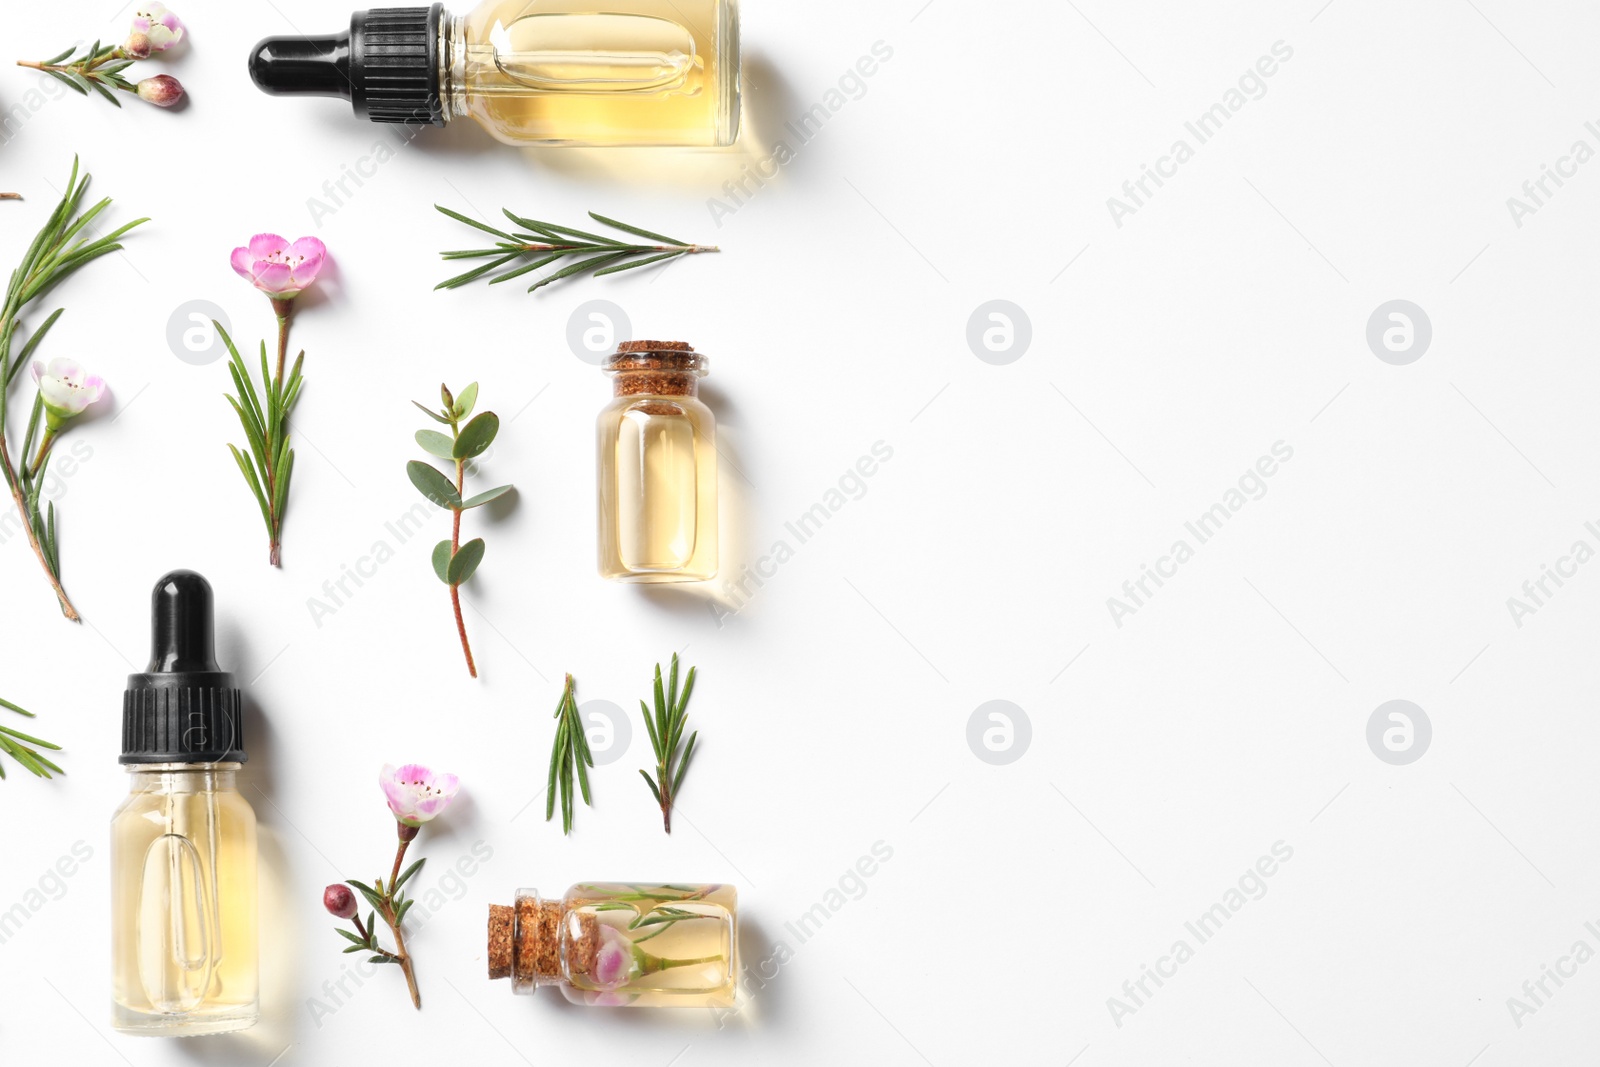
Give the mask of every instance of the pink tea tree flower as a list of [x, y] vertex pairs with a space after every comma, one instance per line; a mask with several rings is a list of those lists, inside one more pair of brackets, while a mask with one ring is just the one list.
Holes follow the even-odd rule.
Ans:
[[313, 283], [326, 260], [326, 247], [316, 237], [303, 237], [291, 243], [277, 234], [261, 233], [251, 238], [248, 244], [234, 249], [231, 258], [232, 267], [242, 277], [275, 301], [292, 299]]
[[101, 398], [106, 387], [102, 378], [90, 374], [75, 361], [64, 357], [55, 357], [47, 365], [38, 360], [32, 361], [30, 369], [31, 376], [38, 390], [36, 405], [43, 411], [45, 428], [36, 453], [29, 466], [30, 473], [36, 475], [42, 470], [57, 436], [68, 423]]
[[613, 993], [631, 982], [641, 971], [641, 961], [637, 956], [638, 951], [627, 935], [611, 926], [602, 924], [599, 929], [600, 943], [596, 956], [589, 973], [589, 977], [601, 993]]
[[[459, 791], [459, 781], [454, 774], [437, 774], [423, 765], [409, 764], [398, 767], [385, 764], [378, 780], [397, 827], [399, 842], [390, 875], [369, 884], [355, 879], [325, 887], [322, 905], [332, 916], [352, 922], [355, 932], [336, 926], [336, 931], [346, 944], [344, 952], [368, 952], [368, 962], [397, 964], [402, 970], [414, 1005], [420, 1011], [421, 1003], [412, 959], [407, 950], [402, 925], [413, 900], [404, 893], [404, 887], [426, 862], [421, 858], [401, 870], [408, 847], [418, 835], [422, 826], [444, 812]], [[381, 946], [376, 937], [379, 919], [390, 929], [395, 946], [392, 951]], [[359, 903], [351, 893], [353, 887], [371, 908], [364, 923], [359, 913]]]
[[248, 437], [246, 447], [228, 445], [251, 491], [256, 498], [269, 535], [269, 564], [280, 567], [281, 532], [294, 456], [288, 445], [288, 422], [302, 386], [303, 350], [286, 379], [285, 370], [290, 318], [296, 298], [313, 283], [327, 261], [327, 250], [319, 239], [306, 236], [291, 243], [275, 233], [260, 233], [232, 251], [230, 262], [237, 274], [267, 295], [277, 320], [278, 332], [276, 371], [272, 379], [258, 385], [224, 329], [217, 328], [230, 354], [230, 372], [238, 395], [228, 397]]
[[402, 828], [417, 829], [434, 818], [448, 807], [458, 792], [459, 780], [454, 774], [437, 774], [424, 766], [410, 763], [399, 768], [385, 764], [379, 777], [379, 783], [391, 810]]
[[165, 52], [180, 43], [185, 35], [185, 27], [177, 16], [160, 3], [147, 3], [137, 9], [131, 24], [128, 42], [124, 44], [123, 50], [130, 58], [143, 59], [154, 53]]

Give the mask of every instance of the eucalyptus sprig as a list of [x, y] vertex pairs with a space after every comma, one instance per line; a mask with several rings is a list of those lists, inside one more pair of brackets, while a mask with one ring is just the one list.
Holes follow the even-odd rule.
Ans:
[[687, 715], [687, 707], [696, 679], [696, 668], [690, 668], [681, 695], [678, 691], [679, 657], [674, 653], [671, 660], [669, 681], [664, 692], [660, 664], [656, 664], [653, 689], [654, 703], [654, 717], [649, 706], [641, 699], [641, 709], [657, 761], [657, 775], [654, 779], [642, 768], [640, 772], [661, 809], [665, 832], [671, 834], [671, 811], [689, 765], [698, 735], [697, 730], [690, 735], [685, 746], [682, 739]]
[[[31, 746], [59, 752], [60, 746], [4, 726], [0, 726], [0, 753], [8, 754], [24, 768], [37, 777], [48, 779], [52, 777], [51, 773], [64, 774], [60, 767]], [[29, 718], [35, 718], [34, 714], [4, 699], [0, 699], [0, 706]], [[0, 780], [5, 777], [4, 765], [0, 762]]]
[[508, 281], [567, 257], [581, 257], [528, 286], [530, 293], [556, 281], [590, 272], [598, 277], [666, 261], [691, 254], [720, 252], [719, 247], [691, 244], [590, 212], [588, 216], [604, 225], [656, 243], [634, 244], [597, 234], [523, 217], [502, 209], [507, 218], [527, 232], [505, 232], [436, 204], [437, 211], [500, 239], [494, 247], [441, 252], [444, 260], [490, 259], [490, 262], [439, 283], [434, 289], [456, 289], [504, 267], [510, 268], [492, 277], [490, 285]]
[[[52, 443], [65, 422], [82, 409], [48, 404], [43, 387], [35, 398], [22, 445], [21, 465], [14, 463], [9, 448], [8, 397], [12, 383], [64, 309], [56, 308], [33, 333], [13, 359], [10, 351], [25, 310], [35, 300], [90, 261], [123, 248], [119, 238], [148, 219], [136, 219], [103, 236], [92, 236], [92, 223], [112, 202], [105, 197], [86, 210], [80, 210], [90, 178], [86, 173], [80, 179], [78, 161], [75, 156], [66, 191], [10, 276], [0, 308], [0, 472], [22, 519], [29, 542], [56, 595], [64, 616], [76, 622], [80, 617], [62, 586], [54, 503], [41, 512], [40, 499]], [[85, 397], [92, 383], [75, 366], [76, 376], [64, 375], [57, 398], [67, 400], [66, 394], [77, 394], [72, 406]], [[52, 360], [52, 378], [58, 361]], [[38, 435], [42, 422], [46, 433]]]
[[546, 821], [552, 819], [559, 789], [564, 834], [570, 834], [573, 823], [574, 778], [585, 805], [592, 806], [587, 770], [594, 762], [575, 701], [575, 683], [571, 674], [567, 674], [562, 694], [553, 716], [558, 721], [548, 771]]
[[489, 449], [500, 428], [496, 413], [485, 411], [463, 424], [475, 407], [479, 387], [475, 381], [455, 396], [441, 383], [442, 408], [436, 412], [415, 401], [415, 405], [433, 420], [449, 428], [450, 435], [431, 429], [417, 430], [414, 440], [429, 454], [454, 465], [454, 481], [432, 464], [415, 460], [407, 462], [407, 473], [413, 485], [435, 505], [452, 513], [452, 536], [436, 545], [431, 556], [434, 572], [449, 587], [454, 615], [469, 673], [476, 679], [477, 671], [464, 624], [458, 587], [472, 577], [484, 557], [485, 543], [482, 538], [460, 543], [462, 513], [490, 502], [509, 492], [513, 486], [503, 485], [463, 499], [466, 464]]

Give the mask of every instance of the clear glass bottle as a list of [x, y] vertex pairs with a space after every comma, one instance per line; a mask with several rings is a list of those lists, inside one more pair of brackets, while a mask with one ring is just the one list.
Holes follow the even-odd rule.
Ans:
[[130, 772], [130, 794], [113, 815], [111, 827], [112, 1025], [120, 1031], [157, 1036], [193, 1036], [229, 1032], [253, 1026], [259, 1015], [256, 821], [251, 807], [237, 790], [236, 773], [245, 758], [240, 730], [240, 695], [231, 675], [219, 670], [213, 659], [211, 589], [200, 575], [181, 570], [163, 577], [153, 596], [153, 658], [146, 672], [131, 675], [124, 701], [122, 762]]
[[624, 344], [602, 364], [604, 372], [612, 378], [614, 397], [601, 411], [597, 421], [598, 519], [599, 571], [607, 579], [639, 583], [702, 581], [716, 576], [718, 563], [717, 458], [714, 415], [698, 397], [698, 380], [708, 372], [708, 359], [683, 342], [633, 341]]
[[725, 146], [736, 140], [741, 116], [738, 0], [609, 0], [599, 8], [590, 0], [485, 0], [465, 16], [443, 13], [442, 6], [380, 9], [354, 13], [348, 33], [319, 37], [272, 37], [259, 42], [250, 57], [250, 75], [261, 89], [275, 95], [302, 94], [348, 97], [357, 113], [375, 121], [442, 124], [470, 116], [501, 141], [512, 144]]
[[541, 985], [557, 985], [570, 1002], [594, 1006], [732, 1007], [737, 997], [738, 958], [737, 893], [733, 886], [617, 883], [581, 883], [570, 888], [560, 900], [543, 900], [535, 889], [518, 889], [514, 906], [491, 905], [488, 926], [488, 962], [490, 979], [511, 978], [514, 993], [531, 994]]

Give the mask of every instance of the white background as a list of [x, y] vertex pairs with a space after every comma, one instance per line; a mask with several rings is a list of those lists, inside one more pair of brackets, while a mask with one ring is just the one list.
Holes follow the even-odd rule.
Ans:
[[[29, 105], [37, 75], [6, 66], [0, 184], [28, 198], [0, 205], [0, 262], [15, 262], [80, 152], [117, 221], [154, 219], [50, 299], [68, 308], [42, 354], [79, 356], [113, 383], [105, 413], [70, 432], [94, 451], [61, 496], [63, 568], [86, 624], [64, 623], [22, 538], [0, 545], [4, 696], [39, 711], [38, 732], [64, 745], [65, 780], [0, 783], [0, 910], [23, 903], [28, 920], [0, 946], [0, 1059], [150, 1065], [444, 1061], [674, 1065], [763, 1062], [1196, 1064], [1574, 1064], [1594, 1061], [1600, 964], [1591, 960], [1518, 1020], [1506, 1002], [1600, 927], [1594, 657], [1600, 565], [1584, 566], [1518, 627], [1506, 602], [1581, 539], [1598, 548], [1594, 332], [1600, 163], [1589, 163], [1517, 226], [1505, 203], [1600, 120], [1595, 11], [1578, 3], [1471, 0], [1208, 3], [747, 3], [747, 136], [730, 152], [510, 150], [465, 123], [417, 137], [316, 225], [308, 202], [393, 136], [334, 101], [268, 99], [249, 85], [243, 59], [260, 35], [339, 29], [346, 9], [310, 0], [190, 1], [191, 43], [165, 64], [192, 93], [181, 113], [70, 96]], [[250, 690], [248, 796], [262, 825], [264, 1018], [249, 1034], [182, 1043], [123, 1038], [107, 1028], [107, 819], [126, 788], [116, 760], [122, 676], [144, 663], [149, 586], [174, 565], [205, 572], [219, 595], [220, 654]], [[795, 553], [720, 627], [705, 590], [650, 593], [594, 576], [592, 421], [608, 386], [566, 343], [568, 316], [596, 297], [624, 306], [638, 336], [687, 339], [713, 356], [708, 392], [721, 423], [724, 569], [733, 577], [785, 538]], [[516, 890], [604, 878], [734, 881], [742, 888], [747, 962], [793, 953], [737, 1017], [573, 1009], [484, 979], [484, 908]], [[223, 445], [243, 438], [224, 400], [225, 367], [182, 363], [166, 343], [168, 317], [191, 299], [219, 304], [247, 344], [272, 329], [267, 303], [229, 270], [228, 251], [261, 230], [321, 236], [336, 264], [303, 300], [293, 339], [309, 353], [283, 571], [269, 570], [258, 515]], [[402, 469], [439, 381], [478, 381], [506, 424], [479, 486], [515, 482], [516, 507], [467, 520], [490, 550], [465, 599], [483, 680], [469, 683], [427, 548], [447, 526], [442, 512], [319, 626], [307, 602], [364, 557], [417, 498]], [[389, 971], [322, 1011], [345, 957], [318, 902], [323, 884], [387, 867], [393, 835], [374, 779], [385, 760], [457, 771], [464, 797], [419, 843], [442, 904], [412, 938], [426, 1007], [418, 1015]], [[677, 649], [703, 672], [691, 712], [704, 742], [668, 840], [637, 777], [647, 738], [598, 773], [570, 840], [539, 818], [552, 708], [566, 670], [588, 698], [636, 707], [653, 663]], [[434, 202], [488, 218], [501, 207], [572, 224], [594, 209], [726, 250], [670, 268], [522, 293], [514, 285], [435, 294], [440, 250], [474, 243]], [[1114, 622], [1107, 605], [1280, 440], [1294, 457], [1135, 614]], [[1106, 205], [1281, 40], [1293, 57], [1120, 228]], [[44, 58], [76, 38], [120, 38], [132, 9], [66, 3], [12, 5], [0, 57]], [[1406, 367], [1380, 361], [1365, 342], [1368, 316], [1392, 299], [1414, 300], [1432, 320], [1432, 346]], [[1017, 303], [1031, 320], [1032, 346], [1004, 367], [978, 360], [965, 339], [970, 315], [992, 298]], [[1392, 698], [1425, 708], [1434, 738], [1420, 760], [1394, 767], [1368, 749], [1367, 719]], [[1032, 742], [1009, 766], [983, 763], [966, 742], [973, 709], [1000, 698], [1025, 709]], [[804, 546], [785, 531], [880, 440], [894, 457]], [[784, 131], [881, 40], [894, 53], [803, 147]], [[1185, 931], [1279, 841], [1293, 854], [1205, 945]], [[796, 157], [731, 216], [706, 203], [783, 139]], [[1182, 938], [1196, 951], [1130, 1015], [1107, 1004]], [[46, 874], [80, 840], [94, 855], [61, 884]], [[479, 840], [493, 853], [469, 878], [444, 876]], [[785, 925], [843, 898], [804, 944]], [[860, 883], [849, 872], [881, 840], [894, 855]]]

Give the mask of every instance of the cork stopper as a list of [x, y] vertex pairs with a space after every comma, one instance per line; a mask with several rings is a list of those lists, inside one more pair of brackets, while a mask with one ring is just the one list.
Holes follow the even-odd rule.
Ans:
[[[488, 973], [491, 980], [513, 978], [519, 989], [561, 981], [569, 974], [585, 974], [591, 970], [598, 955], [600, 942], [599, 921], [593, 914], [583, 911], [567, 916], [565, 908], [560, 901], [545, 901], [530, 892], [519, 895], [514, 906], [490, 905], [487, 928]], [[563, 971], [561, 925], [565, 917], [569, 922], [566, 967]]]
[[604, 361], [603, 370], [613, 378], [615, 396], [657, 395], [662, 396], [694, 396], [697, 392], [697, 380], [707, 373], [709, 360], [684, 341], [636, 340], [620, 344], [617, 351]]
[[490, 980], [509, 978], [513, 968], [513, 941], [514, 913], [511, 907], [492, 904], [489, 908], [488, 931], [488, 968]]

